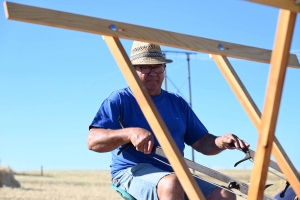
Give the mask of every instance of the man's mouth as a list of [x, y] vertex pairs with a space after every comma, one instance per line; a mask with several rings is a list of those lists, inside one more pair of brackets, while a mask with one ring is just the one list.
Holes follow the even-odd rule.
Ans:
[[151, 82], [152, 83], [153, 82], [157, 82], [157, 80], [153, 79], [148, 79], [147, 82]]

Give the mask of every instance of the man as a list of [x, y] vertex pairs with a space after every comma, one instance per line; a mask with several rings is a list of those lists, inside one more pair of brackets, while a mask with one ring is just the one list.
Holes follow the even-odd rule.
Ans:
[[[98, 152], [107, 152], [112, 151], [112, 157], [111, 172], [113, 185], [126, 191], [138, 200], [154, 200], [158, 199], [167, 200], [175, 199], [178, 200], [186, 198], [183, 189], [171, 167], [153, 158], [154, 155], [148, 156], [151, 152], [153, 145], [160, 146], [129, 88], [125, 88], [114, 92], [103, 102], [90, 127], [88, 138], [88, 149]], [[138, 75], [152, 99], [178, 147], [183, 155], [184, 145], [189, 145], [197, 151], [206, 155], [212, 155], [217, 154], [226, 149], [231, 149], [230, 144], [234, 144], [235, 148], [248, 148], [250, 145], [232, 134], [228, 134], [218, 137], [210, 134], [183, 98], [176, 94], [162, 90], [161, 86], [165, 76], [165, 71], [166, 63], [170, 63], [173, 61], [164, 58], [159, 45], [135, 41], [132, 46], [130, 59]], [[215, 199], [237, 199], [233, 193], [199, 179], [197, 179], [197, 183], [208, 200]], [[122, 146], [131, 142], [135, 148], [128, 148], [119, 155], [116, 154]], [[125, 128], [122, 129], [118, 120], [121, 116]], [[167, 163], [167, 159], [159, 158], [160, 159]]]

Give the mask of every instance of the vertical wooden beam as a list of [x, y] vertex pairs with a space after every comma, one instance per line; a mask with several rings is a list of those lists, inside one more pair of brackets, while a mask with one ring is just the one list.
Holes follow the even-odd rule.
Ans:
[[270, 155], [272, 148], [280, 103], [284, 81], [290, 48], [296, 16], [296, 13], [286, 10], [281, 9], [280, 11], [274, 48], [271, 58], [271, 65], [268, 82], [261, 122], [260, 133], [258, 140], [253, 170], [251, 175], [248, 200], [256, 200], [263, 199], [263, 195], [266, 181], [268, 167], [270, 160]]
[[[257, 106], [253, 100], [237, 74], [227, 58], [224, 56], [216, 55], [212, 55], [212, 57], [235, 94], [251, 120], [255, 127], [259, 131], [261, 123], [261, 113]], [[275, 136], [272, 150], [272, 154], [275, 158], [280, 168], [287, 178], [287, 179], [293, 188], [300, 188], [300, 176], [297, 171], [297, 170], [292, 163], [282, 147]], [[300, 195], [300, 191], [294, 189], [299, 197]]]
[[180, 152], [161, 117], [154, 104], [151, 98], [146, 89], [137, 75], [123, 47], [118, 38], [107, 36], [103, 36], [119, 67], [131, 89], [139, 105], [149, 124], [155, 135], [162, 147], [180, 182], [183, 188], [190, 199], [197, 199], [206, 200], [202, 192], [198, 186], [194, 178], [191, 174]]

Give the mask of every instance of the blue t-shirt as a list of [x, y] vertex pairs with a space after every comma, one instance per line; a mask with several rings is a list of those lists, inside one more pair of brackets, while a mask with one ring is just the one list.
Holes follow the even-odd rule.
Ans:
[[[183, 98], [176, 94], [162, 90], [161, 94], [157, 96], [151, 96], [154, 103], [169, 131], [182, 154], [184, 154], [185, 143], [190, 146], [208, 132], [204, 126], [192, 110], [188, 104]], [[154, 145], [160, 146], [131, 91], [129, 88], [119, 90], [115, 91], [103, 102], [90, 127], [110, 129], [114, 130], [121, 129], [121, 127], [118, 120], [119, 116], [121, 117], [125, 128], [132, 127], [138, 127], [146, 129], [154, 135]], [[164, 170], [173, 171], [171, 167], [153, 158], [152, 156], [156, 157], [163, 161], [168, 163], [169, 162], [165, 159], [153, 154], [147, 155], [141, 152], [136, 151], [135, 148], [129, 148], [118, 155], [116, 154], [122, 146], [112, 151], [112, 160], [111, 169], [112, 177], [120, 170], [136, 165], [138, 163], [149, 163]]]

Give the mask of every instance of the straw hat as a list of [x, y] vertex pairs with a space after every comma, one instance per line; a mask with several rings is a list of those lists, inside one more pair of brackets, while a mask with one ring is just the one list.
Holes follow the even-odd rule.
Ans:
[[133, 65], [144, 64], [142, 65], [153, 64], [157, 64], [172, 63], [173, 61], [169, 59], [166, 59], [164, 55], [162, 53], [160, 46], [158, 45], [146, 43], [144, 42], [134, 41], [132, 46], [131, 51], [130, 59]]

